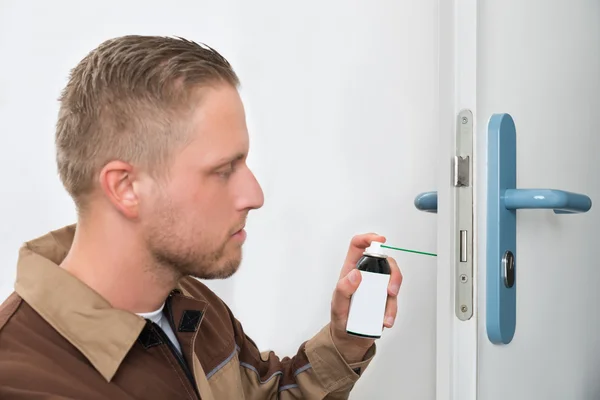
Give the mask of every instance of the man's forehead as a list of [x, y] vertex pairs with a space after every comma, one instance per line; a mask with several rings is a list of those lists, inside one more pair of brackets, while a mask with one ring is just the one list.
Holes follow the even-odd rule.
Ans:
[[184, 152], [188, 154], [199, 161], [204, 165], [215, 165], [234, 161], [246, 157], [249, 149], [249, 138], [245, 124], [230, 120], [214, 121], [215, 118], [208, 116], [206, 120], [198, 122], [190, 134], [192, 136]]
[[222, 86], [206, 91], [201, 100], [197, 103], [196, 108], [193, 114], [190, 134], [194, 137], [190, 139], [201, 141], [235, 140], [247, 141], [248, 136], [244, 108], [238, 93], [234, 88], [226, 86]]

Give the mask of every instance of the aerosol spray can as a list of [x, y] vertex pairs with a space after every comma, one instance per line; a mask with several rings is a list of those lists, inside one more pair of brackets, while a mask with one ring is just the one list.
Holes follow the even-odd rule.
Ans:
[[352, 335], [375, 339], [380, 338], [382, 333], [387, 299], [387, 289], [391, 274], [390, 266], [387, 259], [387, 255], [383, 253], [380, 242], [372, 242], [370, 246], [364, 251], [363, 255], [356, 265], [361, 274], [361, 282], [357, 290], [352, 296], [346, 329], [347, 333]]

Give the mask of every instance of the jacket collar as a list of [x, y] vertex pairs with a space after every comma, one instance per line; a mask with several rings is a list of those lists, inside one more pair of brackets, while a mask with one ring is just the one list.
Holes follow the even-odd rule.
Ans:
[[35, 311], [84, 355], [107, 381], [111, 381], [123, 360], [139, 336], [146, 323], [142, 317], [130, 312], [114, 308], [102, 297], [88, 286], [59, 266], [72, 244], [76, 226], [70, 225], [23, 244], [19, 252], [15, 290]]

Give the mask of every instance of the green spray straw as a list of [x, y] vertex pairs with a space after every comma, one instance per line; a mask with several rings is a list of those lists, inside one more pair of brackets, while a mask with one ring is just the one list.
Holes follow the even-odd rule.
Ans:
[[418, 251], [414, 250], [399, 248], [386, 245], [382, 244], [380, 247], [396, 250], [400, 251], [413, 253], [431, 256], [437, 256], [436, 254]]

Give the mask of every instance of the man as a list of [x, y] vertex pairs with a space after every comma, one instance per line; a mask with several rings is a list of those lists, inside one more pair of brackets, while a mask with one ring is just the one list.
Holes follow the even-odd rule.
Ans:
[[[78, 222], [26, 243], [20, 250], [15, 291], [0, 308], [0, 399], [268, 399], [344, 399], [375, 354], [374, 340], [346, 335], [345, 327], [351, 296], [360, 283], [360, 273], [353, 267], [371, 241], [386, 239], [373, 233], [353, 237], [331, 304], [331, 322], [302, 345], [292, 359], [259, 351], [227, 306], [197, 279], [228, 278], [240, 265], [245, 223], [249, 211], [263, 206], [263, 192], [246, 163], [249, 145], [244, 110], [238, 91], [238, 78], [227, 61], [213, 49], [182, 39], [140, 36], [128, 36], [106, 41], [84, 58], [72, 72], [62, 96], [56, 134], [57, 161], [60, 178], [77, 206]], [[401, 274], [393, 258], [385, 326], [391, 327], [396, 314]]]

